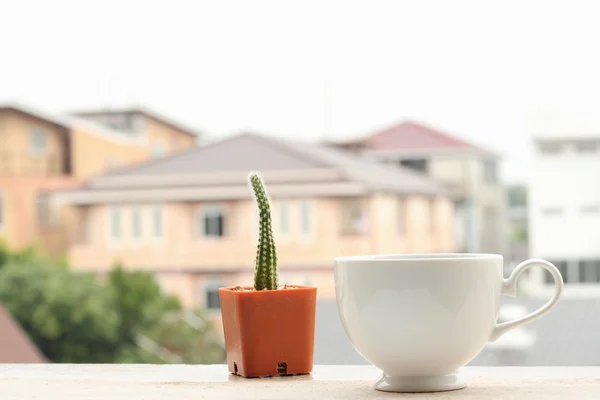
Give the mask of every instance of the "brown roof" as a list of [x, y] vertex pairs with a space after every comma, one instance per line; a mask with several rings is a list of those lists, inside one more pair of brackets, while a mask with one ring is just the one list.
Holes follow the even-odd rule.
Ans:
[[245, 179], [249, 171], [295, 171], [321, 169], [343, 172], [346, 181], [359, 182], [374, 190], [389, 190], [402, 193], [445, 193], [447, 188], [435, 180], [414, 172], [407, 168], [389, 167], [354, 156], [341, 150], [305, 141], [304, 142], [249, 133], [244, 133], [201, 147], [194, 148], [168, 156], [152, 160], [136, 166], [127, 166], [122, 169], [109, 172], [103, 177], [118, 176], [179, 176], [191, 173], [206, 173], [237, 172]]
[[27, 116], [41, 120], [55, 125], [61, 128], [67, 129], [70, 127], [67, 121], [63, 119], [49, 114], [43, 111], [33, 108], [30, 106], [18, 103], [12, 102], [6, 103], [0, 103], [0, 111], [11, 111], [27, 115]]
[[386, 148], [415, 149], [444, 148], [474, 148], [471, 144], [454, 137], [448, 135], [422, 124], [409, 121], [398, 124], [381, 131], [373, 134], [365, 139], [366, 144], [372, 148]]
[[43, 363], [47, 362], [42, 354], [6, 308], [4, 305], [0, 304], [0, 363]]
[[425, 124], [412, 121], [405, 121], [376, 132], [364, 138], [344, 143], [333, 144], [341, 147], [356, 146], [372, 150], [425, 151], [450, 151], [455, 150], [468, 151], [470, 150], [492, 154], [473, 144], [433, 128]]

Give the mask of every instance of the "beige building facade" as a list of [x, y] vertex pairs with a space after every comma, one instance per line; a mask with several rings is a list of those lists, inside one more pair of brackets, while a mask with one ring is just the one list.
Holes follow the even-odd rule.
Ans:
[[395, 125], [353, 141], [329, 144], [369, 160], [392, 166], [407, 168], [442, 183], [452, 192], [455, 204], [455, 234], [457, 250], [461, 252], [474, 252], [497, 253], [507, 256], [508, 246], [507, 206], [505, 188], [499, 175], [499, 155], [420, 123], [409, 121]]
[[69, 247], [68, 256], [73, 268], [103, 274], [119, 261], [127, 268], [152, 271], [165, 290], [178, 296], [186, 306], [200, 305], [218, 311], [218, 288], [223, 286], [252, 285], [258, 228], [257, 209], [246, 180], [249, 171], [259, 171], [265, 180], [273, 206], [273, 222], [282, 284], [317, 285], [319, 297], [333, 297], [333, 259], [338, 256], [358, 254], [422, 252], [450, 252], [455, 250], [453, 200], [443, 186], [410, 172], [361, 161], [342, 152], [314, 145], [291, 143], [257, 135], [245, 134], [182, 154], [98, 177], [75, 189], [54, 193], [56, 201], [70, 206], [82, 223]]
[[[155, 157], [170, 154], [196, 145], [197, 134], [187, 129], [178, 131], [170, 125], [148, 117], [147, 130], [133, 135], [93, 120], [72, 115], [56, 116], [19, 104], [1, 104], [0, 109], [0, 239], [13, 248], [35, 245], [55, 255], [61, 255], [66, 249], [70, 222], [62, 220], [63, 210], [56, 209], [48, 200], [47, 192], [74, 186], [87, 179], [115, 168], [137, 164]], [[158, 144], [163, 145], [164, 149], [160, 154], [152, 153]]]

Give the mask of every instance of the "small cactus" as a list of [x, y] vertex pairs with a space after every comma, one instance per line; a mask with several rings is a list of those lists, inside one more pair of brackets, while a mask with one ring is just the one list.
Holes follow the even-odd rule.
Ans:
[[256, 173], [250, 173], [249, 178], [249, 182], [254, 194], [255, 199], [260, 213], [260, 222], [259, 237], [255, 262], [254, 290], [274, 290], [278, 288], [278, 276], [277, 257], [274, 239], [272, 229], [270, 202], [263, 182], [260, 176]]

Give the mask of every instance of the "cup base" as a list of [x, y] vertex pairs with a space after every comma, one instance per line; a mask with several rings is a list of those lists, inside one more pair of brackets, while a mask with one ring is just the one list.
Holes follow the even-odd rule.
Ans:
[[467, 384], [466, 380], [459, 372], [440, 376], [391, 376], [384, 374], [378, 379], [374, 385], [375, 390], [387, 392], [408, 393], [439, 392], [456, 390], [465, 388]]

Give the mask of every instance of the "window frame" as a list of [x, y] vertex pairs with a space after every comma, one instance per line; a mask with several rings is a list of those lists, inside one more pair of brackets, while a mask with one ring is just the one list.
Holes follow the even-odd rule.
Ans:
[[596, 214], [600, 213], [600, 204], [585, 204], [580, 206], [579, 210], [581, 214]]
[[[136, 241], [142, 240], [143, 234], [143, 208], [139, 205], [132, 205], [130, 210], [131, 214], [130, 213], [131, 221], [130, 219], [131, 225], [131, 238]], [[135, 228], [136, 224], [135, 217], [137, 213], [137, 220], [138, 218], [139, 228], [138, 235], [135, 234], [136, 229]]]
[[[53, 205], [51, 197], [46, 193], [38, 193], [35, 199], [35, 212], [36, 226], [42, 229], [55, 227], [57, 223], [57, 218], [56, 211]], [[41, 218], [44, 211], [46, 219]]]
[[[48, 152], [48, 133], [45, 129], [38, 127], [32, 127], [29, 132], [29, 141], [28, 145], [30, 154], [36, 156], [42, 155]], [[42, 148], [36, 148], [37, 143], [35, 139], [37, 133], [37, 138], [42, 140]]]
[[[219, 295], [219, 288], [226, 286], [222, 279], [216, 279], [212, 278], [214, 279], [209, 279], [204, 282], [202, 287], [202, 291], [203, 305], [206, 311], [211, 312], [215, 312], [219, 311], [221, 307]], [[218, 305], [217, 307], [210, 307], [211, 300], [209, 296], [213, 295]]]
[[562, 154], [565, 150], [565, 144], [560, 142], [550, 141], [545, 141], [543, 142], [538, 142], [536, 147], [539, 153], [544, 156], [549, 156]]
[[[165, 231], [167, 226], [166, 221], [166, 208], [164, 204], [151, 204], [150, 207], [150, 218], [151, 232], [150, 234], [153, 240], [158, 241], [162, 240], [166, 236]], [[160, 232], [161, 233], [157, 234], [156, 227], [156, 213], [157, 209], [160, 213]]]
[[[109, 241], [114, 243], [115, 242], [119, 242], [123, 240], [122, 217], [122, 206], [120, 205], [112, 204], [107, 206], [107, 215], [108, 225], [107, 223]], [[115, 212], [117, 213], [118, 231], [118, 236], [114, 236], [115, 230], [115, 225], [114, 227], [115, 217]]]
[[564, 214], [564, 209], [563, 207], [555, 206], [547, 206], [541, 208], [541, 214], [545, 217], [549, 217], [560, 216]]
[[[314, 212], [314, 207], [313, 202], [309, 199], [301, 199], [300, 202], [300, 233], [303, 238], [307, 239], [313, 236], [314, 230], [314, 223], [315, 219]], [[306, 212], [308, 223], [308, 232], [305, 228], [305, 212]]]
[[290, 202], [286, 200], [279, 200], [274, 202], [274, 206], [275, 216], [277, 223], [277, 229], [276, 233], [281, 241], [285, 241], [290, 237], [291, 231], [291, 225]]
[[418, 157], [414, 158], [402, 158], [397, 161], [397, 165], [403, 168], [407, 168], [413, 171], [418, 173], [428, 175], [430, 168], [430, 159], [426, 157]]
[[[227, 207], [221, 203], [206, 203], [208, 204], [201, 205], [198, 211], [196, 221], [197, 236], [209, 240], [219, 240], [228, 236], [227, 231], [227, 222], [228, 216]], [[215, 214], [219, 214], [221, 218], [221, 235], [215, 234], [207, 234], [206, 224], [206, 220], [209, 215], [214, 213]]]
[[574, 142], [574, 146], [575, 152], [578, 154], [586, 154], [591, 155], [598, 152], [599, 148], [598, 142], [594, 140], [582, 140]]
[[[342, 236], [365, 236], [368, 232], [368, 202], [366, 198], [359, 196], [354, 196], [350, 197], [341, 197], [338, 202], [339, 208], [340, 225], [339, 234]], [[363, 224], [362, 228], [356, 228], [357, 218], [363, 218], [362, 224]], [[357, 217], [354, 213], [354, 209], [355, 205], [360, 212]], [[345, 224], [347, 222], [353, 227], [346, 229]]]
[[166, 146], [165, 146], [161, 143], [154, 143], [151, 148], [152, 158], [161, 158], [168, 154], [167, 153], [168, 151]]
[[[576, 267], [578, 271], [578, 279], [577, 283], [581, 285], [600, 285], [600, 260], [596, 259], [579, 259]], [[595, 268], [595, 276], [596, 274], [595, 280], [584, 280], [584, 275], [587, 275], [585, 266], [596, 267], [591, 269], [594, 270]]]
[[483, 183], [490, 185], [495, 185], [499, 183], [498, 176], [498, 166], [496, 160], [491, 160], [487, 159], [483, 161]]

